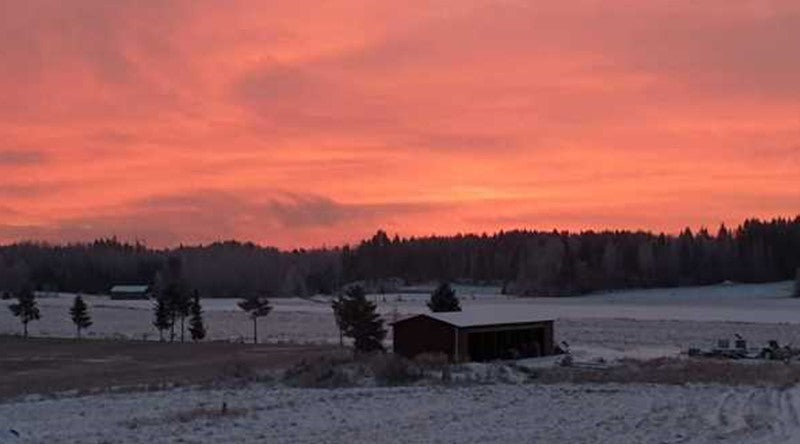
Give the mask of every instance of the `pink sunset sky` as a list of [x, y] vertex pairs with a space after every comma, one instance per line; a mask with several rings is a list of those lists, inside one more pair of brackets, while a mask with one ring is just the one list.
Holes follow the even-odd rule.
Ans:
[[404, 235], [447, 234], [517, 228], [548, 229], [622, 228], [676, 231], [685, 226], [737, 224], [747, 217], [795, 216], [800, 207], [800, 1], [707, 0], [589, 1], [446, 0], [412, 1], [212, 1], [0, 0], [0, 243], [26, 239], [68, 242], [113, 235], [161, 246], [236, 238], [287, 248], [353, 242], [381, 228]]

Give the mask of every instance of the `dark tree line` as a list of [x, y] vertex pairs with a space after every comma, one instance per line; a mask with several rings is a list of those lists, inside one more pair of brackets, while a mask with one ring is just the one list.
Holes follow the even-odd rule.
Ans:
[[358, 282], [369, 291], [391, 291], [397, 284], [442, 281], [461, 283], [502, 285], [507, 292], [522, 295], [569, 295], [609, 289], [709, 284], [725, 281], [758, 282], [793, 279], [800, 264], [800, 216], [794, 219], [750, 220], [733, 229], [722, 226], [713, 231], [702, 229], [696, 232], [686, 229], [677, 236], [638, 231], [569, 232], [510, 231], [493, 234], [408, 238], [390, 237], [382, 231], [357, 245], [331, 249], [282, 251], [249, 243], [227, 242], [165, 250], [149, 249], [143, 245], [122, 243], [112, 238], [91, 243], [56, 246], [38, 243], [23, 243], [0, 247], [0, 289], [15, 293], [28, 284], [42, 290], [95, 293], [107, 292], [111, 285], [153, 283], [168, 269], [168, 258], [177, 257], [181, 261], [183, 278], [205, 297], [251, 298], [261, 295], [279, 296], [305, 296], [317, 293], [334, 293], [345, 284]]
[[276, 296], [304, 296], [319, 292], [330, 293], [340, 287], [339, 250], [299, 250], [287, 252], [272, 248], [259, 247], [252, 243], [224, 242], [201, 246], [166, 249], [150, 249], [141, 244], [128, 244], [112, 238], [99, 240], [86, 244], [54, 245], [30, 242], [0, 246], [0, 293], [7, 291], [13, 294], [29, 284], [35, 291], [57, 291], [92, 294], [107, 293], [113, 285], [130, 284], [158, 284], [157, 279], [167, 271], [170, 258], [176, 258], [181, 262], [183, 279], [205, 297], [245, 298], [255, 295], [269, 294]]
[[570, 233], [564, 232], [511, 231], [488, 235], [460, 235], [451, 237], [391, 238], [381, 231], [355, 248], [345, 248], [342, 252], [343, 281], [377, 282], [372, 290], [380, 290], [381, 284], [396, 278], [406, 282], [428, 282], [438, 280], [477, 284], [488, 283], [502, 285], [507, 292], [516, 294], [557, 296], [579, 294], [600, 290], [713, 284], [728, 280], [739, 282], [763, 282], [792, 279], [800, 265], [800, 217], [793, 219], [776, 219], [769, 221], [749, 220], [733, 230], [721, 225], [713, 234], [704, 228], [695, 233], [688, 229], [675, 236], [645, 232], [615, 231]]

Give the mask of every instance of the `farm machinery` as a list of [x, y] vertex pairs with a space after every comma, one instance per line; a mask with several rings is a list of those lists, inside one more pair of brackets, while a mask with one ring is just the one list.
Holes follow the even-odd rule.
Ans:
[[702, 357], [728, 359], [755, 359], [775, 361], [783, 361], [787, 362], [800, 356], [800, 349], [793, 348], [789, 345], [785, 345], [781, 346], [776, 340], [770, 340], [765, 347], [748, 347], [747, 341], [736, 333], [732, 347], [730, 339], [719, 339], [714, 347], [709, 349], [691, 348], [688, 351], [688, 355], [694, 357]]

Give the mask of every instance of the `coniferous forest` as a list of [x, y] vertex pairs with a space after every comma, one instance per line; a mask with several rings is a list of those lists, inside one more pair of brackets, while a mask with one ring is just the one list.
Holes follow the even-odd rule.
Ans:
[[204, 297], [297, 296], [336, 292], [348, 283], [361, 282], [371, 291], [391, 291], [399, 285], [446, 281], [468, 284], [500, 285], [506, 293], [524, 296], [568, 296], [603, 290], [713, 284], [726, 281], [743, 282], [762, 282], [793, 279], [800, 265], [800, 219], [749, 220], [734, 228], [721, 227], [712, 231], [701, 229], [696, 232], [687, 229], [677, 235], [654, 234], [649, 232], [613, 231], [571, 233], [515, 230], [490, 234], [400, 238], [381, 231], [357, 245], [336, 248], [286, 251], [233, 241], [168, 249], [153, 249], [141, 244], [124, 243], [112, 238], [81, 244], [57, 245], [29, 242], [0, 247], [0, 291], [15, 292], [25, 287], [46, 291], [105, 293], [114, 284], [156, 283], [169, 258], [180, 258], [185, 279]]

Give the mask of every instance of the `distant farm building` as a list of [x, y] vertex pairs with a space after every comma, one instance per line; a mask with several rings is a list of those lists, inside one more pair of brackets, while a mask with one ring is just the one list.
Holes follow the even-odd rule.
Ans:
[[150, 286], [146, 285], [117, 285], [112, 287], [110, 291], [111, 299], [116, 300], [145, 300], [150, 298], [151, 294]]
[[410, 358], [423, 353], [444, 353], [453, 361], [488, 361], [498, 359], [508, 359], [552, 355], [554, 350], [553, 320], [533, 319], [518, 313], [468, 312], [456, 312], [421, 314], [398, 321], [393, 324], [393, 341], [395, 353]]

